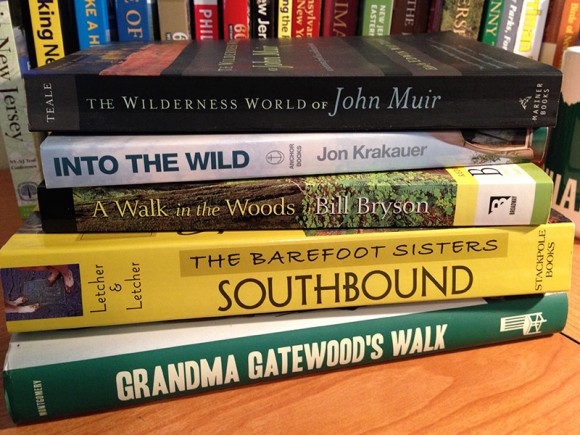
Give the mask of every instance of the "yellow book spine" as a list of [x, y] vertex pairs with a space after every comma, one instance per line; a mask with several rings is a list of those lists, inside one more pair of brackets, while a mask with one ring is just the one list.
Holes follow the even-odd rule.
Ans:
[[61, 17], [58, 0], [48, 1], [32, 0], [28, 0], [30, 12], [34, 45], [37, 61], [37, 66], [41, 66], [63, 57], [65, 53], [64, 38], [63, 40]]
[[293, 0], [279, 0], [278, 7], [278, 38], [292, 38], [292, 18]]
[[[0, 252], [0, 264], [9, 332], [26, 331], [246, 314], [407, 302], [540, 293], [570, 290], [574, 233], [574, 224], [562, 218], [557, 222], [535, 226], [484, 227], [382, 231], [366, 230], [306, 233], [300, 230], [216, 233], [36, 234], [16, 233]], [[30, 312], [18, 313], [18, 306], [28, 307]]]

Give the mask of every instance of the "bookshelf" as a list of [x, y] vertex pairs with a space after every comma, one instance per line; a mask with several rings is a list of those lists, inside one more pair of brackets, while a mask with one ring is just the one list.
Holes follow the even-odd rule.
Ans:
[[[266, 433], [270, 434], [321, 433], [447, 433], [577, 433], [580, 422], [580, 345], [580, 241], [575, 241], [573, 287], [570, 297], [570, 318], [564, 333], [545, 338], [406, 360], [385, 364], [326, 373], [197, 395], [114, 411], [25, 426], [15, 426], [8, 416], [4, 400], [0, 399], [0, 432], [8, 434], [35, 434], [98, 433], [133, 434], [163, 431], [167, 433]], [[0, 173], [0, 246], [17, 229], [20, 223], [9, 172], [3, 169]], [[2, 321], [0, 331], [0, 349], [3, 362], [9, 337]]]

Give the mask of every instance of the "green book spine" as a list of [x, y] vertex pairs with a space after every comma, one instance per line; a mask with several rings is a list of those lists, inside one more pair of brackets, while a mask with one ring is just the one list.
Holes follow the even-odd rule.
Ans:
[[423, 303], [361, 308], [350, 310], [331, 310], [177, 323], [162, 323], [116, 328], [14, 334], [8, 350], [4, 372], [4, 384], [8, 409], [15, 422], [22, 423], [100, 411], [173, 397], [323, 371], [491, 344], [551, 334], [563, 330], [567, 314], [567, 297], [565, 293], [446, 303]]
[[344, 174], [283, 178], [253, 179], [199, 183], [173, 183], [130, 186], [114, 186], [62, 189], [39, 189], [39, 202], [44, 232], [112, 232], [283, 229], [448, 227], [502, 225], [524, 225], [545, 223], [549, 216], [553, 184], [551, 178], [534, 163], [524, 163], [438, 169]]
[[501, 23], [504, 0], [488, 0], [483, 18], [480, 36], [480, 40], [485, 43], [493, 46], [497, 46], [499, 28]]
[[393, 0], [363, 0], [362, 11], [362, 17], [360, 33], [363, 36], [377, 36], [388, 35], [390, 34], [393, 9]]

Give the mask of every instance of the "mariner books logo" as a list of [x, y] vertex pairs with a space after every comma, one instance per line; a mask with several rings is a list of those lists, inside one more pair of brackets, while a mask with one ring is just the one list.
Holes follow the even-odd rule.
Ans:
[[523, 109], [526, 110], [527, 108], [527, 106], [532, 97], [531, 96], [527, 96], [519, 99], [519, 102]]
[[524, 336], [537, 334], [541, 333], [542, 324], [547, 321], [543, 316], [543, 312], [537, 312], [528, 314], [506, 317], [500, 319], [501, 324], [500, 327], [500, 332], [514, 331], [521, 330]]
[[490, 198], [488, 210], [488, 215], [495, 213], [502, 212], [506, 212], [510, 215], [514, 215], [516, 211], [517, 200], [517, 196], [491, 196]]

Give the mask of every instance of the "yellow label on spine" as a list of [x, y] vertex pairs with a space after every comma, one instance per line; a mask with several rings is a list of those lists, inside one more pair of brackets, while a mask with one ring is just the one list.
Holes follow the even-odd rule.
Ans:
[[454, 219], [454, 225], [459, 226], [469, 226], [474, 224], [477, 206], [478, 194], [478, 184], [475, 178], [469, 173], [468, 168], [462, 167], [450, 168], [447, 170], [457, 183], [457, 190], [456, 207]]
[[64, 56], [64, 45], [58, 0], [46, 0], [42, 1], [34, 0], [29, 0], [29, 6], [33, 32], [34, 44], [37, 61], [37, 65], [41, 66], [54, 61]]

